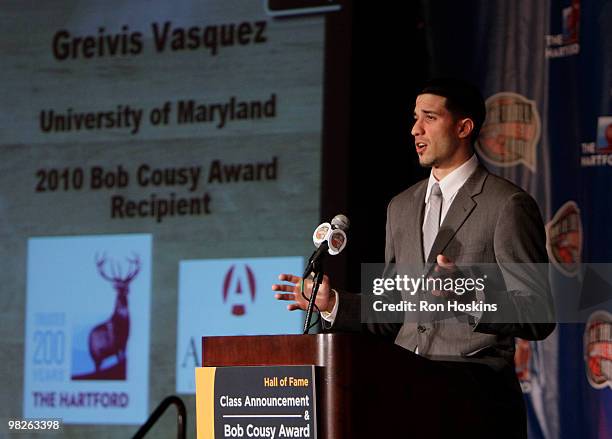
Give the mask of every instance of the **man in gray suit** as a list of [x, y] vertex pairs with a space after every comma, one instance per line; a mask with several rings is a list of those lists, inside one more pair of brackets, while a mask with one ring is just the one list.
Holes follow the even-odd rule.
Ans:
[[[530, 195], [510, 182], [489, 173], [479, 162], [474, 152], [474, 144], [485, 118], [486, 109], [480, 92], [470, 84], [459, 80], [439, 79], [428, 82], [416, 99], [412, 132], [420, 164], [431, 168], [430, 177], [416, 184], [393, 198], [388, 207], [387, 218], [385, 263], [416, 266], [427, 263], [451, 272], [459, 264], [495, 264], [501, 284], [480, 293], [483, 302], [496, 304], [503, 312], [503, 317], [480, 311], [464, 314], [452, 319], [429, 320], [407, 319], [402, 322], [378, 323], [361, 319], [363, 296], [335, 291], [326, 276], [315, 301], [323, 317], [334, 329], [363, 330], [393, 338], [396, 344], [431, 359], [486, 365], [485, 379], [480, 368], [476, 382], [505, 389], [496, 396], [506, 395], [510, 403], [502, 408], [483, 397], [483, 404], [498, 417], [516, 419], [518, 425], [512, 436], [524, 436], [525, 417], [519, 388], [514, 371], [514, 336], [536, 341], [547, 337], [554, 329], [552, 303], [546, 276], [538, 272], [537, 263], [547, 263], [544, 227], [538, 207]], [[284, 274], [278, 278], [289, 283], [273, 285], [277, 299], [291, 301], [288, 310], [305, 309], [308, 303], [299, 293], [300, 277]], [[474, 373], [466, 368], [468, 376]]]

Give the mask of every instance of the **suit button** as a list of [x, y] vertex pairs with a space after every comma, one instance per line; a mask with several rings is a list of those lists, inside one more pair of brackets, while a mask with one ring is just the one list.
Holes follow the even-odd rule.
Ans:
[[421, 333], [425, 332], [427, 328], [422, 325], [418, 325], [417, 328], [418, 332]]

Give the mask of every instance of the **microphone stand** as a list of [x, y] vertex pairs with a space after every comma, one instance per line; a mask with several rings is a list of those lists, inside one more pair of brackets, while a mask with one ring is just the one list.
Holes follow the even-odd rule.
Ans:
[[319, 288], [322, 283], [323, 279], [323, 270], [320, 261], [316, 261], [313, 266], [312, 272], [314, 272], [312, 293], [309, 299], [304, 326], [303, 334], [308, 334], [310, 328], [310, 324], [312, 317], [312, 313], [316, 298]]

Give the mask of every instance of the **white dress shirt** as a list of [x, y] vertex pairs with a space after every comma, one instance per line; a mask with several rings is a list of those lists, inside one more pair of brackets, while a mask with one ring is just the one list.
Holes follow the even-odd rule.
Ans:
[[[442, 193], [442, 202], [440, 218], [441, 225], [457, 193], [467, 180], [471, 176], [478, 166], [479, 162], [477, 157], [474, 153], [468, 160], [440, 180], [435, 179], [433, 172], [431, 172], [429, 177], [425, 199], [425, 214], [423, 224], [425, 224], [429, 211], [430, 205], [429, 200], [431, 193], [431, 189], [434, 183], [438, 183]], [[332, 289], [336, 299], [335, 305], [331, 312], [321, 312], [321, 317], [328, 322], [333, 323], [337, 313], [339, 302], [339, 296], [336, 291]]]
[[479, 163], [475, 153], [471, 158], [452, 171], [445, 177], [438, 181], [434, 176], [432, 171], [429, 177], [425, 199], [425, 214], [423, 224], [423, 228], [429, 214], [430, 206], [429, 200], [431, 193], [431, 189], [434, 183], [438, 183], [442, 193], [442, 204], [440, 216], [440, 223], [441, 225], [457, 193], [476, 169]]

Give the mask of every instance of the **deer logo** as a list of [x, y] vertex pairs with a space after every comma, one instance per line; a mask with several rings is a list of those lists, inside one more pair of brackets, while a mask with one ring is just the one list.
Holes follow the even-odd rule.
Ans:
[[[101, 372], [100, 368], [103, 361], [107, 358], [116, 355], [118, 364], [124, 366], [119, 369], [123, 371], [122, 377], [112, 377], [116, 379], [125, 379], [126, 347], [130, 329], [130, 321], [128, 303], [129, 286], [139, 272], [141, 264], [139, 258], [136, 254], [133, 258], [126, 258], [128, 262], [127, 271], [124, 276], [120, 264], [107, 260], [106, 256], [96, 257], [96, 264], [99, 274], [106, 280], [111, 282], [117, 295], [114, 310], [110, 318], [94, 327], [90, 332], [88, 341], [90, 354], [95, 366], [96, 374]], [[106, 270], [110, 269], [110, 273]]]

